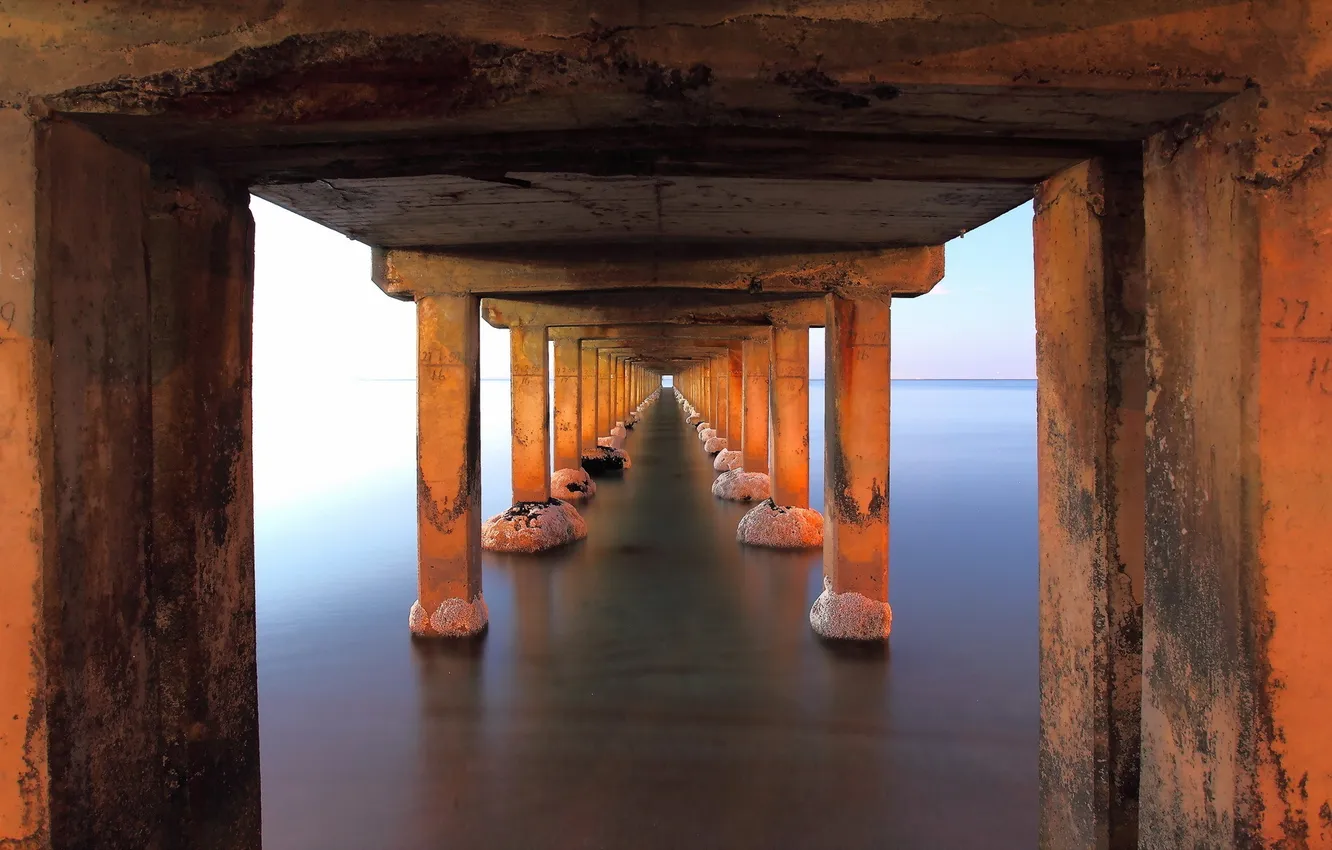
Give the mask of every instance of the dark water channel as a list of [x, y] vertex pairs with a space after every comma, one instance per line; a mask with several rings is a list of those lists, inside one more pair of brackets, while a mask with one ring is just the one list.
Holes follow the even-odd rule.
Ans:
[[[711, 465], [672, 402], [657, 404], [628, 440], [635, 467], [621, 479], [601, 479], [599, 497], [582, 509], [591, 530], [588, 541], [545, 558], [486, 556], [484, 583], [493, 623], [483, 642], [462, 646], [411, 641], [405, 623], [414, 591], [414, 493], [410, 443], [393, 449], [379, 474], [259, 514], [260, 687], [265, 847], [290, 848], [1028, 848], [1035, 846], [1037, 721], [1034, 383], [913, 382], [895, 385], [892, 502], [892, 646], [858, 650], [822, 644], [806, 618], [820, 583], [820, 555], [747, 551], [734, 542], [734, 527], [745, 509], [710, 497]], [[485, 499], [491, 512], [507, 504], [506, 461], [486, 452]], [[503, 446], [503, 421], [497, 402], [488, 407], [487, 446]], [[414, 385], [374, 389], [407, 410]], [[493, 400], [508, 391], [502, 382], [485, 390]]]

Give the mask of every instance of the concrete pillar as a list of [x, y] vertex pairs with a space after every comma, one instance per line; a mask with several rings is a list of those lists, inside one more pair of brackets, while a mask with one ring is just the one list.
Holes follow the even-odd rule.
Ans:
[[583, 342], [580, 348], [580, 375], [579, 379], [581, 447], [585, 450], [596, 449], [598, 412], [597, 361], [597, 350]]
[[774, 327], [772, 334], [772, 363], [770, 425], [772, 501], [778, 506], [809, 508], [809, 448], [808, 327]]
[[624, 417], [625, 381], [625, 361], [623, 355], [613, 355], [612, 360], [613, 365], [612, 380], [612, 425], [623, 421]]
[[1145, 156], [1148, 399], [1146, 433], [1144, 658], [1140, 797], [1141, 847], [1314, 847], [1332, 842], [1332, 688], [1332, 554], [1327, 531], [1332, 488], [1332, 281], [1332, 171], [1326, 158], [1329, 95], [1297, 93], [1266, 87], [1249, 89], [1182, 134], [1171, 130], [1149, 140]]
[[849, 298], [829, 294], [826, 330], [824, 591], [810, 617], [817, 631], [828, 638], [886, 640], [891, 626], [891, 612], [888, 606], [890, 381], [891, 299]]
[[581, 417], [579, 393], [580, 387], [580, 349], [578, 340], [556, 340], [554, 354], [555, 390], [554, 408], [555, 454], [554, 469], [578, 469], [581, 463]]
[[715, 407], [714, 417], [711, 421], [718, 437], [728, 440], [729, 434], [728, 428], [729, 418], [729, 387], [730, 383], [729, 368], [729, 354], [723, 353], [712, 357], [713, 380]]
[[548, 333], [546, 327], [513, 325], [510, 329], [511, 357], [512, 488], [514, 504], [545, 502], [550, 499], [550, 441]]
[[1105, 848], [1121, 850], [1138, 847], [1138, 793], [1141, 698], [1146, 373], [1144, 335], [1146, 290], [1141, 159], [1124, 162], [1088, 161], [1059, 175], [1039, 187], [1035, 224], [1040, 526], [1041, 846], [1048, 848]]
[[748, 339], [743, 342], [743, 354], [745, 378], [742, 395], [743, 421], [742, 437], [743, 451], [743, 468], [750, 472], [768, 472], [770, 351], [770, 339]]
[[417, 298], [418, 350], [418, 599], [411, 622], [413, 632], [421, 636], [477, 634], [485, 627], [484, 604], [481, 599], [479, 344], [479, 300], [473, 296], [427, 295]]
[[612, 412], [611, 389], [612, 385], [611, 368], [611, 356], [608, 352], [598, 351], [597, 356], [597, 437], [604, 437], [609, 436], [614, 423]]
[[254, 237], [246, 189], [194, 171], [174, 177], [151, 174], [147, 163], [70, 123], [32, 124], [21, 110], [0, 111], [0, 398], [0, 803], [0, 847], [199, 846], [246, 849], [260, 844], [250, 392]]
[[728, 373], [728, 404], [727, 429], [728, 449], [733, 450], [741, 450], [744, 418], [743, 396], [744, 386], [743, 343], [732, 343], [728, 351], [729, 366]]

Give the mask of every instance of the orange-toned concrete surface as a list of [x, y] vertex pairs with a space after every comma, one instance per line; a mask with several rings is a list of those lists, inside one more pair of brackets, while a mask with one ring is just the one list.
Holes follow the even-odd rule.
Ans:
[[779, 506], [809, 508], [809, 452], [808, 327], [781, 327], [773, 328], [771, 351], [771, 473], [772, 500]]
[[[479, 372], [479, 302], [474, 296], [436, 295], [417, 299], [418, 351], [418, 509], [419, 605], [429, 618], [451, 599], [471, 603], [481, 595], [481, 564]], [[426, 636], [440, 631], [426, 619], [418, 631]]]
[[1059, 174], [1039, 187], [1035, 220], [1039, 467], [1041, 666], [1041, 839], [1044, 847], [1138, 847], [1138, 797], [1141, 702], [1146, 377], [1145, 358], [1146, 281], [1141, 163], [1136, 157], [1093, 160]]
[[825, 434], [825, 527], [824, 558], [825, 576], [835, 594], [856, 593], [874, 602], [888, 602], [890, 381], [891, 299], [857, 299], [829, 296], [826, 337]]
[[743, 452], [742, 467], [749, 472], [768, 472], [770, 351], [770, 338], [766, 339], [746, 340], [743, 345], [744, 379], [742, 394], [743, 418], [742, 434]]
[[556, 340], [554, 347], [554, 469], [575, 469], [579, 467], [581, 455], [580, 362], [579, 344], [577, 340]]
[[1326, 95], [1254, 90], [1183, 132], [1152, 139], [1145, 160], [1148, 367], [1141, 846], [1153, 849], [1182, 846], [1326, 847], [1332, 845], [1332, 689], [1332, 551], [1325, 539], [1332, 494], [1332, 455], [1321, 448], [1332, 428], [1332, 261], [1326, 235], [1332, 227], [1332, 177], [1323, 155], [1331, 132]]
[[521, 326], [510, 329], [512, 473], [514, 503], [548, 501], [550, 497], [550, 403], [548, 341], [545, 326]]
[[[243, 0], [227, 4], [16, 2], [0, 13], [0, 661], [0, 846], [256, 846], [258, 837], [248, 368], [250, 239], [243, 195], [248, 188], [376, 248], [375, 282], [419, 307], [421, 632], [450, 599], [449, 625], [483, 626], [477, 554], [476, 314], [478, 294], [650, 288], [677, 316], [717, 295], [808, 294], [859, 302], [928, 292], [942, 272], [942, 243], [1029, 199], [1034, 184], [1085, 189], [1086, 210], [1044, 209], [1043, 283], [1104, 295], [1128, 265], [1087, 262], [1118, 218], [1120, 195], [1078, 164], [1143, 152], [1146, 354], [1140, 847], [1332, 847], [1332, 567], [1322, 538], [1328, 510], [1329, 324], [1327, 149], [1332, 53], [1326, 4], [1293, 0], [1221, 4], [1199, 0], [795, 5], [635, 3], [596, 10], [568, 0], [449, 4]], [[1047, 287], [1042, 297], [1042, 424], [1067, 431], [1042, 434], [1043, 574], [1047, 752], [1059, 751], [1068, 798], [1049, 800], [1046, 846], [1128, 843], [1131, 742], [1134, 576], [1133, 482], [1116, 471], [1134, 463], [1135, 385], [1117, 399], [1108, 313]], [[773, 490], [779, 501], [807, 505], [807, 446], [800, 446], [780, 326], [773, 346]], [[733, 438], [735, 393], [700, 359], [687, 387], [703, 415]], [[847, 533], [870, 511], [861, 470], [880, 465], [867, 436], [836, 476]], [[628, 408], [609, 356], [598, 366], [597, 436]], [[831, 570], [832, 587], [878, 588], [867, 556], [865, 570]], [[839, 553], [877, 547], [878, 528], [833, 542]], [[859, 373], [843, 358], [828, 391]], [[1094, 693], [1110, 701], [1074, 718]], [[846, 450], [852, 428], [829, 436]]]
[[599, 434], [597, 428], [599, 417], [598, 406], [597, 353], [596, 349], [580, 342], [579, 385], [579, 401], [581, 410], [580, 433], [580, 450], [589, 450], [596, 448], [596, 439]]

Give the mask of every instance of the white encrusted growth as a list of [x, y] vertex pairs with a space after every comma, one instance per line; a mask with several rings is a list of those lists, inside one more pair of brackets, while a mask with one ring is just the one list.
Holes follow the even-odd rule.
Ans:
[[424, 637], [470, 637], [481, 633], [488, 626], [488, 609], [482, 595], [478, 594], [471, 602], [458, 598], [450, 598], [441, 603], [433, 613], [427, 614], [418, 599], [413, 605], [409, 617], [409, 628], [413, 635]]
[[885, 640], [891, 635], [892, 613], [889, 603], [876, 601], [856, 592], [837, 593], [833, 591], [830, 579], [824, 576], [824, 589], [813, 605], [810, 614], [811, 625], [818, 634], [826, 638], [842, 640], [875, 641]]
[[729, 440], [715, 436], [715, 431], [714, 436], [710, 437], [704, 444], [704, 451], [710, 454], [715, 454], [720, 452], [727, 448]]
[[711, 429], [711, 423], [704, 421], [700, 421], [695, 427], [696, 432], [701, 434], [704, 430]]
[[695, 426], [703, 421], [697, 412], [690, 412], [686, 419], [687, 425]]
[[811, 548], [821, 546], [823, 542], [823, 518], [821, 514], [809, 509], [786, 506], [776, 506], [770, 498], [752, 508], [741, 520], [737, 530], [737, 540], [745, 544], [773, 548], [790, 549]]
[[726, 449], [719, 452], [714, 460], [713, 467], [715, 471], [726, 471], [738, 469], [742, 466], [743, 452]]
[[771, 492], [768, 474], [746, 472], [742, 469], [734, 469], [723, 473], [714, 480], [711, 490], [714, 496], [727, 500], [745, 502], [756, 502], [768, 499]]
[[532, 554], [556, 548], [586, 538], [588, 526], [572, 504], [553, 498], [549, 502], [527, 502], [519, 503], [484, 523], [482, 531], [482, 548], [489, 551]]
[[628, 434], [623, 421], [617, 421], [616, 425], [611, 429], [610, 436], [613, 437], [624, 437]]
[[552, 474], [551, 483], [551, 492], [554, 498], [572, 502], [589, 499], [596, 494], [596, 486], [588, 472], [580, 467], [576, 469], [567, 468], [558, 470]]

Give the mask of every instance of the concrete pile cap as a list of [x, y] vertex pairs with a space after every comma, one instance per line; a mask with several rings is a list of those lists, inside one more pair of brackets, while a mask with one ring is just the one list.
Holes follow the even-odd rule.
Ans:
[[743, 453], [740, 451], [725, 449], [718, 453], [714, 460], [713, 469], [720, 472], [739, 469], [742, 465]]
[[704, 451], [710, 454], [716, 454], [724, 450], [728, 447], [728, 439], [715, 436], [714, 431], [712, 436], [704, 444]]
[[427, 613], [419, 601], [414, 603], [409, 615], [409, 629], [413, 635], [428, 637], [468, 637], [476, 635], [485, 630], [488, 624], [488, 609], [482, 595], [478, 594], [471, 602], [456, 598], [447, 599], [432, 612]]
[[706, 443], [717, 436], [716, 430], [712, 428], [708, 428], [704, 429], [701, 429], [698, 434], [700, 442], [707, 444]]
[[737, 529], [737, 540], [742, 543], [771, 548], [790, 549], [811, 548], [821, 546], [823, 542], [823, 517], [818, 512], [804, 508], [777, 505], [769, 498], [752, 509], [742, 518]]
[[587, 524], [572, 505], [556, 498], [546, 502], [525, 502], [516, 504], [501, 514], [487, 521], [482, 530], [482, 549], [489, 551], [532, 554], [559, 547], [586, 538]]
[[890, 636], [892, 622], [892, 612], [888, 603], [876, 601], [855, 592], [837, 593], [833, 592], [830, 578], [824, 577], [824, 590], [815, 602], [810, 613], [811, 625], [817, 633], [825, 638], [843, 640], [882, 641]]
[[551, 483], [551, 491], [554, 498], [570, 501], [586, 500], [596, 495], [596, 485], [586, 470], [580, 468], [574, 469], [560, 469], [552, 474]]
[[769, 499], [771, 492], [768, 474], [746, 472], [742, 469], [734, 469], [723, 473], [714, 480], [711, 490], [714, 496], [726, 500], [744, 502], [757, 502]]

